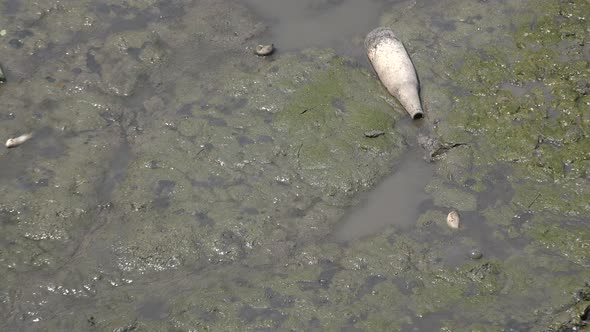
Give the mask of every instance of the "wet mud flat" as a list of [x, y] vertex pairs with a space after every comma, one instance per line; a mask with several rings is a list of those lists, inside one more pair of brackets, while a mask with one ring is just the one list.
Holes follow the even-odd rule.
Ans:
[[[14, 0], [2, 3], [0, 19], [0, 61], [8, 80], [0, 86], [0, 138], [34, 132], [33, 139], [0, 154], [0, 329], [29, 331], [92, 330], [339, 330], [568, 331], [586, 326], [590, 302], [590, 233], [587, 228], [590, 212], [590, 91], [588, 33], [588, 1], [441, 2], [375, 1], [359, 9], [357, 1], [305, 1], [295, 8], [308, 27], [326, 28], [307, 44], [288, 34], [297, 30], [298, 21], [287, 21], [263, 1], [136, 1], [123, 4], [115, 1], [69, 1], [38, 3]], [[362, 47], [363, 25], [343, 32], [341, 40], [333, 31], [356, 13], [400, 34], [419, 73], [426, 118], [413, 123], [383, 88], [355, 46]], [[255, 46], [273, 41], [278, 50], [267, 58], [254, 55]], [[462, 227], [451, 230], [444, 221], [451, 208], [460, 211]], [[419, 147], [420, 136], [427, 136], [426, 150]], [[398, 197], [409, 194], [408, 207]], [[377, 137], [365, 137], [371, 131], [384, 133]], [[388, 207], [386, 195], [396, 200]], [[469, 254], [477, 248], [483, 256]]]

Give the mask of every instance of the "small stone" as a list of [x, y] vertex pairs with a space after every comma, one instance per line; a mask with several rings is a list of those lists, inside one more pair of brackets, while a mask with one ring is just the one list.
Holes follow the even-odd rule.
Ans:
[[274, 44], [271, 44], [267, 45], [260, 45], [256, 46], [255, 51], [256, 55], [261, 56], [266, 56], [271, 55], [274, 51]]
[[460, 216], [458, 211], [454, 210], [453, 210], [448, 214], [447, 219], [447, 225], [452, 228], [454, 229], [458, 229], [460, 226]]
[[477, 260], [483, 257], [483, 253], [477, 248], [473, 248], [469, 253], [469, 257], [474, 260]]
[[370, 131], [366, 132], [365, 131], [364, 136], [370, 138], [375, 138], [381, 136], [385, 134], [385, 132], [377, 130], [372, 130]]

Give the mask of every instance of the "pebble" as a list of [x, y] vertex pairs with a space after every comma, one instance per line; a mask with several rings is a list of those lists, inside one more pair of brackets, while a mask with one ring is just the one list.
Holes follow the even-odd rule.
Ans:
[[271, 44], [267, 45], [260, 45], [256, 46], [255, 51], [256, 55], [261, 56], [266, 56], [271, 55], [274, 51], [274, 44]]
[[473, 248], [469, 253], [469, 257], [474, 260], [477, 260], [483, 257], [483, 253], [477, 248]]
[[447, 224], [450, 228], [457, 229], [460, 227], [460, 216], [458, 211], [454, 210], [450, 211], [447, 217]]

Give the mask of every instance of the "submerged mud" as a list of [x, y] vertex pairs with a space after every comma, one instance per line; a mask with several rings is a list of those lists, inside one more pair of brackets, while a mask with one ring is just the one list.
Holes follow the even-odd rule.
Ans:
[[[584, 326], [588, 318], [590, 180], [588, 69], [588, 2], [484, 2], [447, 1], [439, 3], [393, 2], [378, 24], [391, 27], [403, 39], [419, 74], [426, 117], [419, 126], [409, 125], [402, 108], [390, 97], [368, 68], [329, 49], [316, 48], [257, 57], [252, 53], [270, 27], [250, 9], [230, 1], [147, 1], [115, 2], [71, 1], [42, 4], [11, 0], [3, 6], [0, 27], [7, 30], [0, 52], [8, 81], [1, 86], [0, 137], [10, 137], [32, 130], [34, 138], [19, 147], [0, 153], [0, 274], [0, 327], [4, 330], [367, 330], [557, 330]], [[426, 153], [435, 174], [410, 194], [422, 198], [416, 205], [370, 231], [344, 237], [346, 243], [332, 241], [335, 231], [347, 225], [346, 212], [390, 173], [400, 170], [401, 159], [415, 152], [418, 133], [443, 147]], [[462, 228], [447, 228], [445, 218], [451, 208], [461, 212]], [[314, 6], [326, 11], [342, 2], [315, 1]], [[476, 247], [484, 256], [476, 261], [468, 256]], [[365, 137], [372, 130], [384, 133], [377, 137]]]

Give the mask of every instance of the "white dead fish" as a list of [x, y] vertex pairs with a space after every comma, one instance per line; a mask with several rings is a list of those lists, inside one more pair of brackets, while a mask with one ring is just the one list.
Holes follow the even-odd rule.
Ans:
[[405, 48], [402, 43], [389, 28], [381, 27], [370, 32], [365, 39], [365, 45], [368, 57], [380, 80], [390, 93], [398, 100], [413, 119], [418, 119], [423, 117], [423, 112], [419, 96], [419, 85], [415, 69], [411, 60]]
[[16, 147], [22, 144], [28, 140], [32, 138], [32, 133], [28, 133], [17, 137], [8, 139], [5, 144], [7, 148], [11, 148]]
[[453, 210], [448, 214], [447, 219], [447, 224], [450, 228], [457, 229], [460, 227], [460, 216], [458, 211], [454, 210]]
[[6, 76], [4, 72], [2, 67], [0, 65], [0, 83], [5, 83], [6, 81]]

